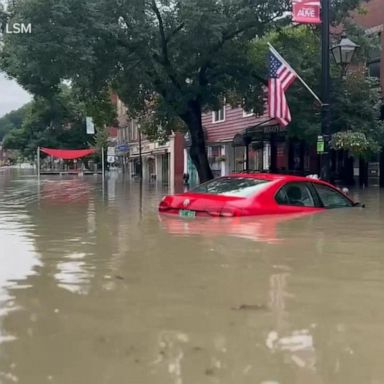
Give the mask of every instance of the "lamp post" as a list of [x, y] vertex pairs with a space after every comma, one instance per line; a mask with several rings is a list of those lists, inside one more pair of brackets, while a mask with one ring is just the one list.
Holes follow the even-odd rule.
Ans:
[[324, 143], [324, 150], [321, 155], [320, 164], [320, 177], [325, 180], [330, 181], [330, 156], [329, 151], [330, 129], [330, 65], [329, 58], [330, 38], [329, 34], [330, 14], [330, 5], [329, 0], [322, 0], [322, 74], [322, 80], [321, 95], [323, 104], [321, 111], [321, 132]]
[[342, 72], [344, 77], [346, 75], [347, 67], [352, 61], [354, 55], [359, 46], [352, 41], [347, 37], [345, 33], [343, 33], [340, 43], [332, 47], [331, 50], [333, 57], [336, 63], [342, 67]]
[[138, 134], [139, 152], [139, 177], [141, 181], [143, 177], [143, 170], [142, 153], [142, 143], [141, 130], [141, 126], [139, 123], [137, 126], [138, 130]]
[[330, 62], [329, 57], [331, 51], [336, 63], [342, 66], [343, 70], [343, 74], [345, 74], [347, 66], [351, 63], [354, 53], [358, 47], [357, 45], [347, 38], [345, 34], [342, 35], [342, 39], [339, 44], [335, 45], [330, 49], [330, 0], [322, 0], [322, 84], [321, 93], [323, 103], [321, 113], [321, 131], [322, 139], [324, 142], [324, 150], [321, 156], [320, 169], [320, 177], [325, 180], [330, 181], [330, 156], [329, 149], [331, 116], [330, 112]]

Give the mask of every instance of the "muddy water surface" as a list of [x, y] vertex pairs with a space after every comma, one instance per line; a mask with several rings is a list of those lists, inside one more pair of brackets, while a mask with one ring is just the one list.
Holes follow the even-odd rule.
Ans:
[[103, 188], [97, 177], [42, 179], [40, 185], [27, 170], [4, 170], [0, 171], [0, 383], [121, 384], [200, 384], [211, 383], [234, 384], [305, 384], [373, 384], [384, 383], [384, 229], [384, 195], [377, 190], [355, 191], [354, 195], [368, 204], [366, 209], [341, 210], [288, 220], [284, 218], [195, 220], [189, 221], [158, 217], [156, 210], [159, 199], [168, 191], [162, 186], [130, 183], [121, 175], [109, 175]]

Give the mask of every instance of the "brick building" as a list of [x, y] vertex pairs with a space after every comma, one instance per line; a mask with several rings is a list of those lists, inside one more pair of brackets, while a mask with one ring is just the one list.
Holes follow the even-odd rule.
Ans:
[[122, 146], [127, 146], [128, 150], [124, 152], [117, 151], [121, 164], [124, 170], [133, 179], [139, 176], [140, 170], [140, 150], [141, 148], [143, 180], [156, 181], [168, 184], [172, 187], [177, 184], [182, 182], [184, 167], [184, 157], [183, 153], [184, 147], [184, 136], [180, 133], [176, 133], [170, 136], [168, 142], [161, 144], [149, 141], [140, 131], [139, 123], [134, 119], [130, 119], [127, 114], [127, 109], [123, 102], [117, 98], [116, 105], [118, 122], [117, 149]]
[[[381, 49], [377, 49], [372, 51], [367, 59], [367, 68], [369, 76], [378, 78], [380, 82], [382, 95], [384, 95], [384, 12], [384, 0], [371, 0], [360, 5], [366, 10], [360, 13], [356, 12], [352, 14], [352, 18], [359, 26], [363, 27], [368, 35], [376, 35], [379, 41]], [[384, 151], [382, 151], [379, 157], [370, 162], [367, 167], [360, 165], [360, 179], [360, 183], [369, 184], [377, 184], [380, 179], [380, 186], [384, 187]], [[384, 120], [384, 102], [381, 111], [381, 119]]]
[[[317, 171], [317, 162], [318, 158], [315, 150], [303, 142], [299, 142], [288, 138], [287, 129], [279, 127], [276, 121], [268, 117], [267, 112], [260, 116], [246, 112], [241, 108], [233, 108], [226, 104], [222, 109], [202, 114], [202, 122], [206, 137], [208, 158], [215, 177], [226, 175], [235, 172], [240, 172], [246, 170], [246, 146], [236, 144], [235, 136], [247, 134], [251, 138], [251, 142], [248, 148], [249, 160], [248, 169], [252, 171], [287, 172], [301, 174], [309, 174]], [[188, 148], [185, 149], [184, 172], [189, 173], [192, 183], [197, 182], [197, 176], [191, 160], [188, 155]]]
[[383, 91], [384, 89], [384, 0], [370, 0], [370, 1], [361, 3], [367, 12], [361, 13], [354, 13], [352, 17], [355, 22], [366, 30], [366, 33], [370, 35], [377, 35], [380, 42], [381, 48], [370, 53], [370, 56], [367, 61], [368, 71], [370, 76], [379, 78]]

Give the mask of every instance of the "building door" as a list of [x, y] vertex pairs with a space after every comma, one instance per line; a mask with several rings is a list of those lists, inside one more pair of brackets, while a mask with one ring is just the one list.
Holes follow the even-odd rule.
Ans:
[[153, 158], [148, 158], [148, 163], [147, 161], [148, 167], [148, 171], [149, 179], [152, 180], [156, 180], [155, 165], [155, 159]]
[[162, 181], [164, 184], [168, 184], [169, 182], [169, 170], [170, 154], [168, 153], [162, 155]]
[[234, 155], [234, 172], [243, 172], [245, 168], [245, 147], [241, 146], [237, 147], [233, 147]]
[[220, 158], [222, 154], [222, 146], [220, 145], [217, 145], [213, 146], [209, 146], [208, 149], [208, 158], [213, 175], [215, 178], [221, 176], [221, 163]]
[[189, 175], [189, 184], [192, 185], [192, 186], [197, 184], [198, 182], [198, 176], [197, 171], [189, 155], [188, 156], [187, 171]]

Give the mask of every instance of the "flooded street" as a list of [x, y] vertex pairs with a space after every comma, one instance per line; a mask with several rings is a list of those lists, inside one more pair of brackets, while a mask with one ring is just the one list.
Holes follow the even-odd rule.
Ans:
[[337, 210], [289, 220], [284, 217], [182, 220], [158, 216], [157, 205], [162, 196], [168, 192], [165, 187], [144, 183], [141, 192], [139, 184], [124, 180], [124, 175], [110, 174], [102, 187], [101, 180], [93, 176], [73, 178], [42, 178], [40, 185], [30, 171], [2, 169], [0, 175], [0, 383], [40, 384], [44, 383], [141, 384], [292, 384], [384, 384], [384, 306], [384, 192], [374, 189], [353, 192], [352, 196], [367, 204], [367, 208]]

